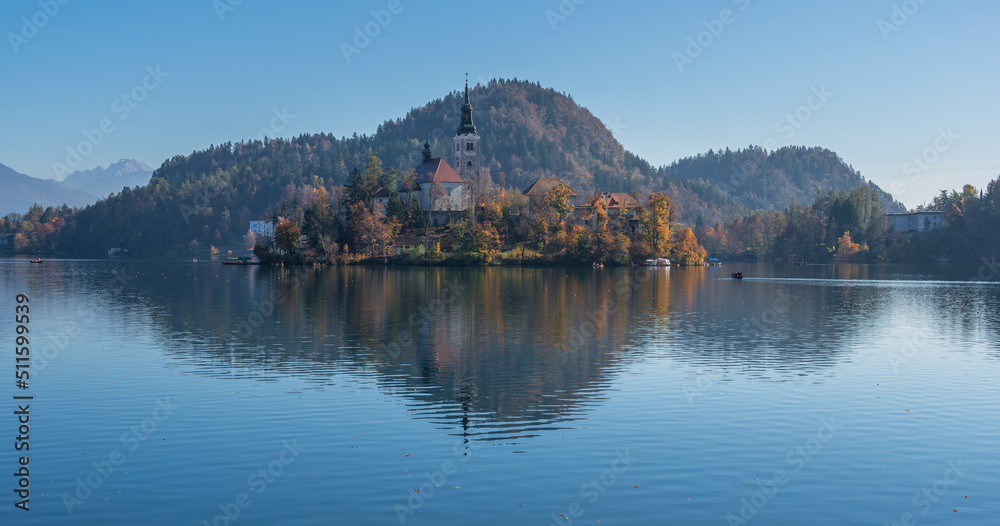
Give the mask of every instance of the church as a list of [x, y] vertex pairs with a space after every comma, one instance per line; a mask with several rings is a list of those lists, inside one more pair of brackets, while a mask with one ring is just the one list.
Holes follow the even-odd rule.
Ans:
[[[400, 188], [399, 195], [402, 201], [418, 200], [421, 211], [429, 214], [428, 223], [432, 226], [446, 224], [468, 208], [472, 197], [471, 190], [474, 183], [480, 182], [480, 137], [473, 122], [473, 111], [469, 94], [468, 81], [466, 80], [464, 103], [461, 109], [461, 120], [454, 140], [454, 167], [444, 159], [432, 157], [429, 143], [425, 143], [422, 153], [422, 162], [414, 168], [414, 182], [409, 188]], [[375, 200], [384, 206], [388, 206], [389, 194], [387, 189], [381, 187], [375, 195]]]

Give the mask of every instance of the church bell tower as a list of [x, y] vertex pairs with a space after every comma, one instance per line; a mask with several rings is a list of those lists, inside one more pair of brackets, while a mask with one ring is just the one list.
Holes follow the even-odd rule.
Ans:
[[464, 103], [461, 109], [461, 122], [454, 139], [455, 147], [454, 158], [455, 162], [454, 166], [461, 177], [470, 183], [479, 181], [480, 169], [480, 138], [473, 123], [472, 112], [472, 107], [469, 96], [468, 79], [466, 79]]

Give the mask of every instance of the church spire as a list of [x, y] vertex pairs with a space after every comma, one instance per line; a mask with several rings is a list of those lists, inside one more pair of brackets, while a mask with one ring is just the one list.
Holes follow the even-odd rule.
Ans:
[[461, 123], [456, 134], [461, 135], [465, 135], [469, 134], [476, 135], [477, 133], [475, 126], [473, 123], [472, 113], [473, 111], [469, 95], [468, 78], [466, 78], [465, 92], [464, 97], [464, 103], [461, 109]]

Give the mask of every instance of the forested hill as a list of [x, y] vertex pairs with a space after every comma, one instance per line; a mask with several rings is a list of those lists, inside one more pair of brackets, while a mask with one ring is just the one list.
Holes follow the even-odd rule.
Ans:
[[667, 190], [679, 208], [680, 216], [688, 218], [700, 217], [713, 223], [729, 218], [746, 210], [784, 210], [793, 200], [801, 204], [812, 204], [818, 192], [845, 191], [867, 185], [875, 191], [888, 212], [903, 212], [905, 208], [877, 185], [867, 181], [860, 174], [833, 152], [824, 148], [788, 147], [770, 152], [754, 145], [742, 150], [711, 151], [676, 161], [671, 165], [659, 168], [650, 187]]
[[[418, 164], [422, 143], [430, 141], [434, 155], [451, 161], [452, 139], [458, 126], [463, 95], [457, 91], [409, 112], [405, 117], [383, 123], [374, 135], [337, 138], [329, 134], [302, 135], [294, 138], [224, 144], [167, 160], [155, 171], [147, 187], [123, 192], [85, 209], [68, 223], [59, 243], [61, 249], [73, 251], [100, 251], [120, 244], [142, 253], [155, 254], [228, 241], [247, 230], [248, 221], [262, 218], [266, 211], [283, 201], [293, 201], [307, 187], [342, 185], [353, 168], [363, 168], [373, 154], [381, 158], [385, 166], [405, 170]], [[711, 225], [752, 209], [784, 209], [792, 199], [811, 204], [817, 189], [849, 189], [867, 183], [831, 151], [815, 148], [788, 148], [769, 153], [757, 148], [731, 152], [711, 152], [658, 168], [625, 150], [601, 121], [566, 95], [527, 81], [495, 80], [471, 90], [475, 124], [481, 137], [484, 172], [508, 187], [524, 189], [540, 175], [558, 176], [582, 195], [592, 191], [667, 191], [676, 203], [680, 221], [692, 223], [699, 217]]]

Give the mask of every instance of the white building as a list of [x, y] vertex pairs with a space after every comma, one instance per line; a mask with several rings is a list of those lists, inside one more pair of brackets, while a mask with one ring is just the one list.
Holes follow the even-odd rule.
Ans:
[[258, 237], [273, 237], [274, 233], [274, 224], [270, 221], [249, 221], [249, 230], [254, 233]]
[[945, 212], [935, 210], [935, 211], [892, 213], [887, 214], [890, 229], [895, 232], [907, 235], [911, 235], [915, 233], [926, 233], [943, 227], [945, 222]]
[[[422, 153], [422, 162], [414, 168], [414, 178], [412, 186], [400, 188], [398, 192], [401, 201], [406, 205], [412, 200], [418, 200], [421, 212], [428, 213], [429, 223], [433, 226], [447, 223], [455, 216], [469, 207], [471, 198], [471, 185], [475, 183], [485, 185], [490, 183], [480, 178], [480, 138], [474, 125], [468, 87], [466, 82], [464, 103], [461, 109], [461, 123], [454, 138], [455, 150], [454, 157], [455, 169], [442, 158], [433, 158], [429, 143], [425, 143]], [[375, 194], [372, 201], [382, 206], [384, 211], [388, 206], [391, 192], [386, 188], [380, 187]]]

